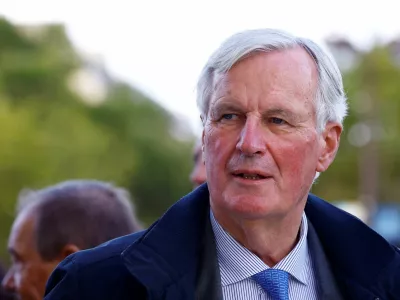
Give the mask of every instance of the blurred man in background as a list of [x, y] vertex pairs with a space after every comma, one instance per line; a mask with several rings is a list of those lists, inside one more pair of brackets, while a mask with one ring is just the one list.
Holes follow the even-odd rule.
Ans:
[[[0, 300], [10, 300], [14, 299], [11, 294], [7, 293], [1, 286], [0, 289]], [[0, 280], [1, 282], [4, 277], [6, 272], [6, 270], [0, 262]]]
[[206, 180], [206, 171], [204, 162], [202, 154], [201, 141], [199, 138], [194, 148], [193, 153], [194, 166], [192, 171], [190, 175], [190, 179], [194, 187], [195, 188], [207, 181]]
[[19, 201], [17, 217], [13, 225], [9, 239], [8, 248], [13, 264], [3, 280], [3, 285], [6, 291], [16, 294], [23, 300], [34, 300], [43, 299], [46, 282], [51, 273], [60, 261], [76, 251], [94, 247], [114, 238], [136, 232], [141, 228], [135, 216], [128, 192], [109, 184], [97, 181], [78, 180], [65, 182], [37, 191], [27, 191], [21, 194]]

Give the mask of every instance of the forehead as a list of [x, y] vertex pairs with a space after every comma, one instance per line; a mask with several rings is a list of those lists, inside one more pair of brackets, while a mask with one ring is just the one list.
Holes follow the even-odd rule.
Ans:
[[34, 245], [33, 240], [34, 242], [34, 216], [32, 212], [28, 211], [22, 211], [17, 217], [13, 224], [10, 234], [8, 244], [9, 248], [12, 248], [18, 251], [22, 251], [26, 249], [32, 249]]
[[212, 99], [212, 103], [222, 97], [228, 97], [232, 100], [237, 99], [244, 100], [263, 99], [266, 97], [289, 103], [294, 99], [300, 99], [304, 101], [312, 101], [315, 97], [318, 81], [318, 73], [316, 64], [309, 54], [301, 46], [296, 48], [269, 52], [257, 52], [244, 59], [232, 67], [228, 73], [216, 77], [215, 86], [215, 92]]

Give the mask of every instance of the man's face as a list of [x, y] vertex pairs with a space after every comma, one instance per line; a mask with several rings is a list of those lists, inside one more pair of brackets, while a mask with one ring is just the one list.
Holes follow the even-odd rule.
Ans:
[[205, 165], [203, 161], [202, 156], [201, 145], [197, 145], [194, 150], [194, 156], [193, 154], [194, 162], [194, 166], [192, 171], [190, 175], [190, 179], [194, 187], [195, 188], [200, 185], [206, 182], [206, 172]]
[[341, 128], [339, 124], [330, 124], [322, 134], [318, 133], [316, 128], [315, 97], [317, 89], [318, 73], [314, 62], [305, 50], [298, 48], [294, 49], [255, 54], [236, 64], [227, 74], [217, 77], [216, 88], [211, 99], [203, 136], [204, 151], [212, 208], [217, 215], [228, 215], [251, 219], [262, 218], [268, 216], [283, 217], [294, 211], [300, 212], [304, 208], [305, 200], [314, 178], [316, 171], [322, 172], [330, 165], [337, 149]]
[[2, 283], [5, 289], [10, 292], [15, 294], [19, 299], [26, 300], [36, 300], [43, 299], [46, 283], [51, 273], [60, 261], [55, 261], [47, 262], [42, 259], [36, 249], [34, 230], [34, 214], [27, 212], [22, 212], [14, 222], [9, 239], [8, 247], [12, 260], [12, 266], [4, 278]]

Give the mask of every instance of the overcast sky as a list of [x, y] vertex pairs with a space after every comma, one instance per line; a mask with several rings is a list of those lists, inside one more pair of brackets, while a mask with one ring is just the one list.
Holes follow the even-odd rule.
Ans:
[[65, 24], [71, 39], [78, 48], [90, 53], [101, 54], [109, 71], [115, 76], [132, 84], [151, 96], [173, 112], [187, 119], [196, 132], [200, 132], [199, 114], [195, 102], [195, 84], [202, 67], [213, 50], [226, 38], [235, 32], [253, 28], [266, 27], [280, 28], [321, 42], [326, 37], [335, 33], [343, 35], [362, 47], [368, 45], [377, 38], [388, 39], [400, 35], [399, 11], [397, 1], [382, 0], [376, 1], [344, 0], [327, 1], [317, 0], [237, 1], [229, 0], [174, 1], [154, 1], [116, 0], [110, 1], [94, 0], [0, 0], [0, 14], [14, 22], [25, 23], [61, 22]]

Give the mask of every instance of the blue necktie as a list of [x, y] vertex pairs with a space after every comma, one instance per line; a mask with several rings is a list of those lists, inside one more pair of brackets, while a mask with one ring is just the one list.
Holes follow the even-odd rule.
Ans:
[[289, 284], [289, 274], [284, 271], [276, 269], [268, 269], [252, 276], [253, 280], [255, 280], [267, 293], [267, 294], [271, 296], [273, 300], [289, 300], [288, 292]]

